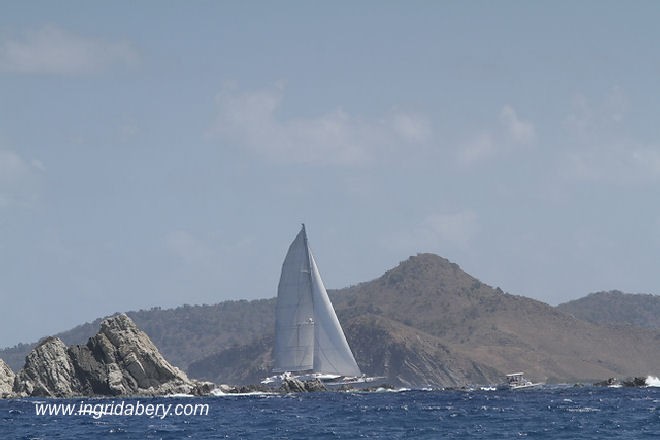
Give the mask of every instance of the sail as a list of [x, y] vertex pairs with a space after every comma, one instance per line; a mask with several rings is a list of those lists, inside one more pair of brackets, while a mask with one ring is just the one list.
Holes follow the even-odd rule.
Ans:
[[276, 314], [275, 359], [274, 372], [311, 370], [315, 372], [348, 376], [359, 376], [361, 373], [351, 351], [324, 286], [312, 254], [308, 245], [304, 226], [289, 248], [283, 264], [278, 291]]
[[308, 370], [313, 368], [314, 350], [314, 310], [311, 294], [311, 283], [309, 263], [304, 227], [291, 244], [284, 261], [279, 284], [276, 311], [275, 345], [274, 356], [274, 370], [279, 372]]
[[348, 344], [333, 307], [330, 301], [312, 254], [308, 248], [311, 266], [312, 284], [314, 302], [315, 326], [314, 371], [337, 374], [345, 376], [360, 376], [361, 373]]

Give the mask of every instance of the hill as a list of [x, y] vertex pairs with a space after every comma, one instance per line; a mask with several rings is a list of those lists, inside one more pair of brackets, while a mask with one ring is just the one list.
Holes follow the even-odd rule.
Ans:
[[[536, 300], [510, 294], [484, 284], [444, 258], [430, 254], [419, 254], [404, 261], [377, 279], [329, 293], [359, 365], [369, 375], [386, 376], [390, 382], [416, 386], [454, 386], [472, 383], [496, 383], [508, 372], [522, 370], [535, 380], [562, 382], [601, 380], [610, 377], [658, 375], [660, 362], [660, 331], [655, 329], [625, 328], [610, 326], [583, 320]], [[227, 383], [253, 383], [269, 374], [274, 323], [274, 299], [253, 301], [231, 301], [209, 306], [186, 306], [170, 310], [152, 310], [127, 313], [151, 338], [167, 359], [186, 370], [191, 377]], [[88, 331], [91, 323], [60, 336], [67, 344], [84, 342], [96, 330]], [[12, 364], [5, 349], [0, 356]], [[64, 339], [75, 335], [79, 341]]]
[[[624, 329], [582, 321], [539, 301], [505, 293], [500, 289], [493, 289], [461, 270], [459, 266], [435, 255], [420, 254], [403, 262], [378, 279], [330, 293], [359, 365], [366, 374], [387, 376], [393, 382], [415, 385], [431, 384], [444, 386], [471, 383], [491, 383], [499, 381], [504, 373], [522, 369], [537, 380], [556, 382], [589, 381], [610, 377], [655, 374], [660, 356], [660, 332], [641, 329]], [[219, 366], [239, 357], [236, 348], [190, 364], [192, 376], [219, 381], [231, 373]], [[253, 381], [267, 374], [271, 355], [265, 351], [270, 345], [259, 342], [250, 346], [252, 363], [249, 368], [229, 377], [236, 381]]]
[[592, 293], [585, 297], [558, 305], [557, 308], [580, 319], [595, 323], [618, 325], [628, 325], [656, 329], [660, 329], [660, 296], [648, 294], [629, 294], [614, 290], [614, 291]]
[[347, 310], [349, 316], [358, 316], [366, 312], [373, 312], [403, 323], [436, 337], [453, 355], [465, 357], [480, 365], [486, 365], [502, 374], [517, 370], [524, 370], [537, 380], [560, 381], [581, 381], [613, 376], [642, 375], [652, 373], [660, 359], [660, 332], [637, 329], [621, 329], [582, 321], [533, 299], [508, 294], [486, 285], [461, 270], [459, 266], [435, 255], [420, 254], [405, 261], [376, 280], [346, 289], [338, 297], [336, 304], [338, 310]]
[[[186, 305], [173, 309], [154, 308], [149, 310], [131, 311], [126, 313], [140, 328], [148, 334], [165, 358], [173, 364], [185, 370], [188, 368], [189, 363], [224, 349], [248, 342], [272, 331], [274, 327], [274, 313], [275, 299], [227, 301], [213, 305]], [[103, 317], [92, 322], [85, 323], [67, 331], [56, 334], [66, 345], [85, 344], [90, 336], [94, 335], [98, 330]], [[26, 354], [38, 343], [20, 344], [14, 347], [0, 350], [0, 357], [16, 372], [23, 366]]]

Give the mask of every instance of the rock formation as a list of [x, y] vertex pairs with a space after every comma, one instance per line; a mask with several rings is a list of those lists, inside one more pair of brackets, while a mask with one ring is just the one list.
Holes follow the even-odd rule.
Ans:
[[75, 375], [75, 368], [64, 343], [58, 337], [47, 337], [26, 357], [25, 367], [16, 376], [14, 391], [22, 395], [36, 396], [65, 397], [74, 395], [79, 387], [79, 383]]
[[624, 380], [622, 384], [625, 387], [643, 387], [647, 386], [646, 379], [646, 377], [635, 377]]
[[191, 381], [184, 372], [173, 366], [164, 359], [146, 333], [137, 328], [134, 322], [123, 313], [102, 321], [99, 333], [89, 339], [88, 344], [68, 347], [58, 338], [50, 337], [41, 342], [26, 358], [25, 366], [16, 377], [14, 391], [20, 395], [63, 397], [83, 395], [159, 395], [176, 393], [197, 394], [210, 391], [211, 384]]
[[8, 397], [12, 395], [14, 381], [15, 379], [15, 375], [11, 368], [0, 358], [0, 398]]
[[595, 386], [599, 386], [610, 387], [619, 386], [620, 384], [617, 378], [611, 377], [606, 380], [598, 382], [593, 384]]
[[312, 392], [327, 391], [327, 390], [326, 386], [318, 379], [314, 380], [305, 381], [304, 383], [306, 392]]
[[194, 385], [182, 371], [168, 363], [161, 355], [147, 335], [143, 332], [126, 315], [122, 314], [102, 322], [100, 331], [88, 341], [87, 346], [72, 346], [69, 351], [74, 361], [84, 394], [120, 395], [150, 393], [162, 394], [175, 393], [189, 393], [193, 391]]
[[242, 385], [238, 386], [223, 384], [219, 384], [216, 389], [221, 393], [228, 394], [236, 394], [259, 393], [273, 393], [274, 391], [272, 387], [260, 384]]
[[323, 391], [327, 391], [326, 387], [320, 380], [316, 379], [317, 380], [302, 381], [296, 378], [292, 377], [287, 377], [289, 378], [284, 378], [282, 383], [278, 390], [278, 391], [286, 393], [312, 392]]

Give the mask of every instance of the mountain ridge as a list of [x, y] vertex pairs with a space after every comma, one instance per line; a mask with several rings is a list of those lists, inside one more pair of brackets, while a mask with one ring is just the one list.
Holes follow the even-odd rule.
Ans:
[[595, 323], [606, 323], [620, 325], [631, 325], [639, 327], [660, 329], [660, 295], [646, 294], [635, 294], [625, 293], [615, 290], [592, 293], [584, 297], [557, 305], [558, 309], [584, 320]]
[[[393, 382], [413, 386], [456, 386], [469, 383], [495, 383], [503, 374], [516, 370], [525, 370], [534, 380], [555, 381], [577, 381], [596, 380], [614, 376], [659, 375], [653, 369], [660, 365], [660, 332], [656, 329], [628, 328], [624, 329], [583, 320], [538, 300], [506, 293], [483, 283], [448, 260], [433, 254], [418, 254], [401, 262], [378, 278], [329, 293], [358, 363], [365, 373], [386, 377]], [[270, 366], [275, 303], [273, 299], [230, 301], [208, 306], [188, 306], [167, 310], [156, 309], [127, 313], [152, 339], [164, 356], [196, 378], [231, 383], [251, 383], [268, 375]]]

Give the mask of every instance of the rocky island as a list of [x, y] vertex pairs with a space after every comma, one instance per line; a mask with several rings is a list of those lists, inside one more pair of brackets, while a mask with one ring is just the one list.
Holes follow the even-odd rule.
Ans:
[[[67, 346], [58, 337], [50, 336], [44, 339], [27, 355], [23, 368], [17, 374], [0, 358], [0, 398], [25, 397], [51, 397], [66, 398], [82, 396], [135, 396], [142, 395], [153, 396], [179, 394], [196, 395], [209, 395], [216, 387], [214, 383], [189, 379], [185, 372], [170, 364], [160, 353], [147, 334], [143, 331], [125, 314], [118, 314], [102, 321], [99, 332], [88, 340], [87, 344]], [[285, 379], [279, 388], [270, 388], [262, 385], [236, 386], [221, 385], [217, 387], [220, 393], [272, 392], [302, 392], [325, 391], [324, 385], [319, 381], [302, 382], [296, 378]]]
[[147, 334], [139, 329], [126, 314], [118, 314], [102, 321], [99, 332], [88, 340], [87, 345], [75, 345], [67, 347], [59, 338], [50, 336], [44, 339], [27, 355], [24, 367], [15, 375], [5, 363], [0, 360], [0, 396], [5, 397], [24, 397], [29, 396], [50, 397], [99, 396], [163, 395], [179, 393], [199, 395], [209, 393], [214, 384], [189, 379], [185, 373], [165, 360]]
[[0, 358], [0, 398], [10, 397], [13, 393], [13, 389], [15, 377], [14, 373], [8, 365]]

